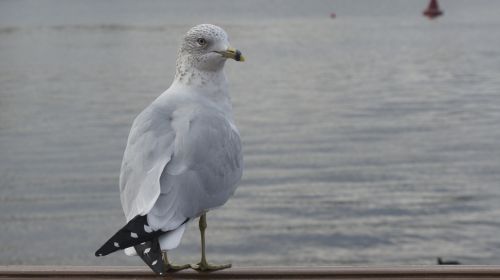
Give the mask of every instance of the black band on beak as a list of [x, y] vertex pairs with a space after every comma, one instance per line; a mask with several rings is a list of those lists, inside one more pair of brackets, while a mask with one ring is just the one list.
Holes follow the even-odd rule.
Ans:
[[235, 58], [236, 61], [240, 61], [241, 59], [241, 53], [238, 49], [237, 51], [236, 49]]

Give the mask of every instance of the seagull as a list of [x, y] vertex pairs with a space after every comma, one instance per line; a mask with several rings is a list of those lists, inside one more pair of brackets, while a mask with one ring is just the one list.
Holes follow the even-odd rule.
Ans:
[[[170, 87], [157, 98], [135, 118], [128, 139], [121, 167], [120, 180], [120, 196], [127, 223], [103, 245], [95, 252], [95, 256], [104, 256], [124, 248], [127, 255], [138, 255], [157, 275], [188, 268], [192, 268], [198, 271], [210, 271], [229, 268], [232, 264], [214, 265], [208, 263], [205, 254], [205, 231], [207, 227], [207, 212], [222, 205], [233, 195], [242, 176], [243, 165], [240, 135], [233, 119], [232, 106], [228, 91], [227, 80], [223, 69], [227, 59], [244, 62], [241, 52], [230, 46], [227, 33], [220, 27], [210, 24], [201, 24], [190, 29], [184, 37], [178, 52], [175, 78]], [[179, 246], [187, 223], [199, 217], [201, 242], [201, 260], [198, 264], [176, 265], [169, 262], [167, 252]]]

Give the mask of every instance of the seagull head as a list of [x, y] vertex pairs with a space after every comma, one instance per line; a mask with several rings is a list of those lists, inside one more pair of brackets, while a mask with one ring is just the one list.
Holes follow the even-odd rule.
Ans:
[[245, 60], [240, 51], [231, 47], [229, 43], [227, 33], [220, 27], [210, 24], [201, 24], [190, 29], [185, 35], [179, 51], [178, 64], [189, 64], [183, 66], [193, 67], [203, 71], [216, 71], [222, 69], [226, 60], [229, 58], [238, 61], [243, 61]]

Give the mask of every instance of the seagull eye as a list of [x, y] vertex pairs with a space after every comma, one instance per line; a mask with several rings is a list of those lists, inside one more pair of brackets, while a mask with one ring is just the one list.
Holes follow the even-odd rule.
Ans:
[[198, 37], [197, 42], [200, 46], [202, 46], [206, 45], [207, 42], [206, 41], [204, 38], [199, 38]]

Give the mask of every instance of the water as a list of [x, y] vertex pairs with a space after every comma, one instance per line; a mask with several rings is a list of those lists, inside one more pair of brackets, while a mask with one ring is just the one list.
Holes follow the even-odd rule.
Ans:
[[[246, 168], [238, 192], [224, 207], [208, 215], [208, 254], [213, 261], [232, 261], [236, 266], [261, 265], [433, 264], [437, 255], [469, 264], [500, 264], [500, 129], [500, 34], [499, 1], [441, 1], [446, 16], [432, 22], [419, 15], [428, 1], [301, 1], [297, 0], [259, 1], [64, 1], [48, 0], [0, 2], [0, 264], [142, 265], [138, 258], [129, 258], [120, 253], [97, 259], [92, 253], [124, 223], [117, 188], [120, 161], [132, 119], [169, 85], [174, 75], [175, 54], [181, 37], [191, 26], [204, 22], [219, 24], [228, 31], [233, 45], [244, 52], [246, 63], [227, 63], [236, 118], [243, 139]], [[198, 261], [198, 232], [194, 223], [188, 230], [180, 247], [171, 254], [176, 263]], [[328, 18], [331, 12], [338, 14], [335, 20]]]

